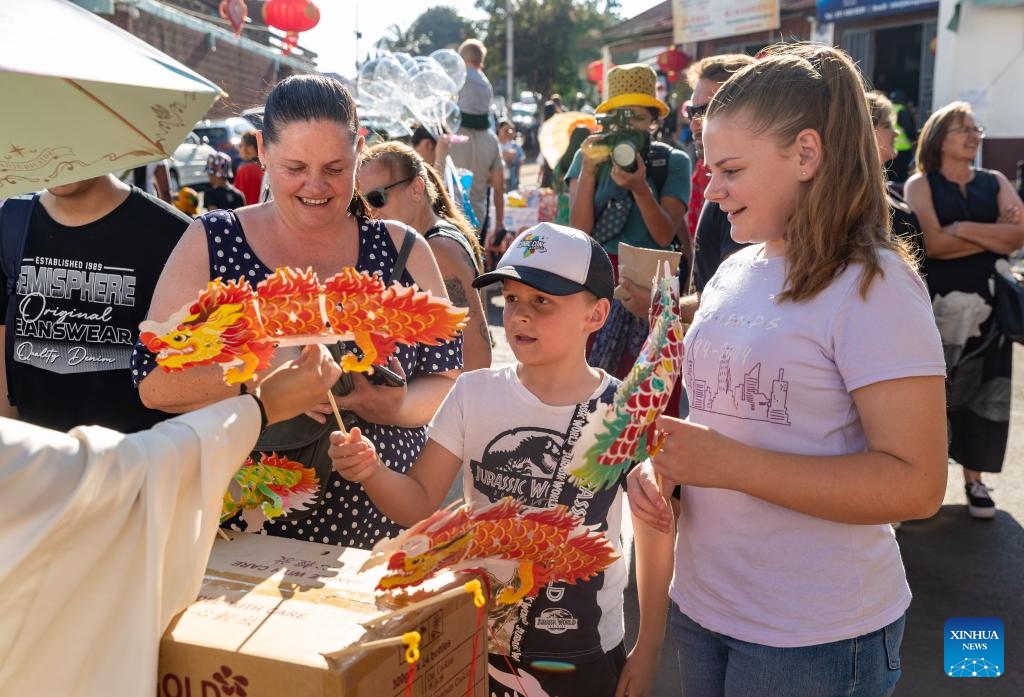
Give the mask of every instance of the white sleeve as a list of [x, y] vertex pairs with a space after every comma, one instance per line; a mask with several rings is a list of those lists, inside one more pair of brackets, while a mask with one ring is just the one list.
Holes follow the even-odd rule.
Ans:
[[455, 384], [442, 403], [428, 426], [427, 436], [457, 457], [460, 461], [464, 461], [465, 443], [465, 381], [461, 374]]
[[[259, 430], [259, 409], [251, 397], [235, 397], [156, 425], [149, 430], [127, 436], [101, 427], [79, 427], [66, 434], [0, 418], [0, 491], [4, 491], [4, 505], [0, 507], [0, 694], [42, 694], [42, 682], [62, 694], [95, 694], [116, 673], [124, 685], [119, 694], [141, 694], [156, 681], [157, 644], [171, 618], [196, 598], [219, 519], [224, 489], [254, 444]], [[51, 661], [54, 650], [62, 655], [57, 665]], [[129, 667], [123, 662], [126, 655], [135, 656]], [[68, 643], [67, 636], [85, 638]]]

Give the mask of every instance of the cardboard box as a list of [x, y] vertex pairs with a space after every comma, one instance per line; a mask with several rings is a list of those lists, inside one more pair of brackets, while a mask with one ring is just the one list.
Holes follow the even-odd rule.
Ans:
[[[260, 535], [234, 534], [231, 541], [216, 540], [198, 599], [172, 622], [161, 642], [157, 695], [161, 697], [400, 697], [405, 694], [409, 670], [403, 644], [362, 649], [367, 642], [397, 637], [414, 629], [422, 635], [412, 694], [418, 697], [460, 696], [487, 697], [486, 618], [480, 623], [471, 595], [463, 591], [387, 618], [390, 612], [376, 608], [374, 589], [384, 570], [382, 566], [360, 573], [369, 552]], [[331, 661], [320, 654], [350, 648], [350, 653]]]

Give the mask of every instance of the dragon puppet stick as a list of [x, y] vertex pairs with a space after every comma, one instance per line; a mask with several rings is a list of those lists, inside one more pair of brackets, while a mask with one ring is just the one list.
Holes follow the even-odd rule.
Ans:
[[[654, 290], [650, 318], [650, 332], [632, 368], [620, 385], [599, 426], [595, 442], [585, 452], [581, 463], [569, 475], [573, 481], [594, 490], [604, 489], [613, 485], [642, 451], [650, 457], [659, 451], [663, 436], [656, 430], [655, 421], [668, 406], [674, 384], [681, 374], [684, 354], [683, 337], [684, 333], [679, 310], [679, 293], [678, 280], [665, 264], [653, 281]], [[663, 485], [659, 476], [658, 487], [663, 494]]]
[[[349, 353], [341, 358], [342, 370], [371, 373], [374, 365], [384, 365], [400, 344], [409, 345], [420, 343], [435, 346], [455, 338], [465, 324], [467, 310], [453, 307], [446, 298], [438, 298], [413, 286], [385, 285], [378, 276], [347, 267], [321, 284], [314, 271], [281, 267], [257, 284], [255, 291], [245, 278], [224, 282], [220, 277], [209, 282], [195, 299], [163, 322], [145, 321], [140, 326], [140, 341], [156, 355], [156, 363], [167, 371], [177, 371], [196, 366], [221, 364], [227, 385], [242, 384], [267, 367], [277, 346], [354, 341], [362, 357]], [[340, 429], [345, 430], [335, 399], [329, 391], [328, 396]]]

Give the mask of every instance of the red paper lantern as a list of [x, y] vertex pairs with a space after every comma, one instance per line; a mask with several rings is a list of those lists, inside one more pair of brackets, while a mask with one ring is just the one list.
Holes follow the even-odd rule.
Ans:
[[662, 71], [667, 73], [671, 71], [678, 72], [684, 70], [690, 64], [690, 57], [684, 52], [675, 48], [671, 48], [658, 55], [657, 60], [657, 64]]
[[604, 66], [603, 61], [599, 59], [588, 64], [586, 71], [586, 76], [588, 81], [599, 85], [602, 81], [604, 76]]
[[318, 24], [320, 17], [319, 8], [310, 0], [268, 0], [263, 7], [263, 18], [267, 25], [280, 29], [287, 33], [283, 41], [283, 53], [288, 54], [298, 43], [298, 33], [310, 30]]

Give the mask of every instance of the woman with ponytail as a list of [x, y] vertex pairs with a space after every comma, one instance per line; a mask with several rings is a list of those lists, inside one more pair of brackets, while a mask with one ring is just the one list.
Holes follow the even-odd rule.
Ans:
[[408, 145], [394, 140], [375, 144], [363, 151], [358, 172], [359, 187], [371, 209], [377, 217], [399, 221], [423, 233], [436, 259], [449, 296], [453, 304], [469, 310], [463, 341], [464, 371], [489, 367], [491, 360], [491, 343], [484, 306], [480, 293], [472, 287], [472, 280], [483, 271], [482, 250], [474, 230], [458, 206], [453, 203], [436, 170]]
[[632, 509], [658, 528], [671, 528], [671, 514], [654, 483], [655, 474], [682, 487], [676, 539], [670, 627], [677, 644], [683, 693], [705, 697], [761, 694], [882, 696], [891, 694], [900, 675], [900, 647], [911, 594], [890, 521], [930, 517], [940, 505], [945, 491], [946, 437], [943, 354], [926, 289], [902, 243], [890, 237], [883, 175], [861, 76], [848, 56], [836, 48], [799, 44], [769, 48], [758, 61], [730, 77], [711, 101], [702, 133], [711, 179], [705, 194], [728, 214], [734, 240], [752, 245], [725, 260], [702, 294], [701, 305], [687, 334], [684, 377], [691, 407], [687, 422], [665, 417], [657, 421], [665, 442], [651, 464], [636, 469], [630, 479]]

